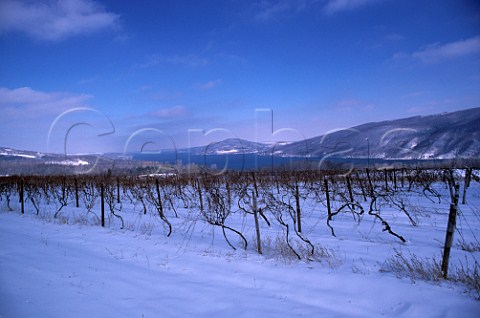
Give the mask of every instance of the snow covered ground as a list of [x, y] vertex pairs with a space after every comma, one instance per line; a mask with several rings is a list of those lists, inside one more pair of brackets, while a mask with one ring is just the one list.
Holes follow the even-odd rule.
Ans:
[[[107, 218], [107, 227], [101, 229], [92, 213], [86, 213], [84, 208], [67, 207], [60, 218], [54, 219], [55, 204], [44, 205], [38, 217], [28, 203], [25, 215], [20, 215], [18, 203], [12, 203], [13, 211], [7, 211], [4, 200], [0, 207], [0, 317], [314, 317], [480, 317], [480, 302], [466, 292], [464, 286], [448, 281], [437, 283], [399, 279], [392, 273], [380, 271], [382, 264], [398, 250], [424, 257], [441, 256], [448, 212], [448, 201], [446, 196], [439, 205], [419, 196], [412, 196], [409, 205], [419, 226], [414, 227], [403, 217], [387, 210], [384, 215], [391, 215], [392, 227], [408, 241], [403, 243], [382, 230], [382, 226], [366, 215], [359, 224], [349, 215], [338, 215], [332, 223], [338, 236], [333, 238], [325, 224], [324, 206], [315, 206], [306, 200], [303, 204], [305, 232], [318, 248], [331, 254], [315, 261], [298, 261], [277, 251], [275, 243], [277, 229], [262, 224], [261, 233], [265, 243], [265, 255], [256, 255], [250, 216], [232, 217], [229, 223], [244, 233], [250, 244], [246, 251], [240, 248], [234, 251], [226, 243], [220, 230], [194, 217], [185, 209], [179, 209], [179, 219], [168, 213], [174, 230], [170, 237], [166, 237], [164, 227], [154, 212], [149, 211], [145, 216], [137, 205], [124, 206], [121, 213], [126, 221], [126, 229], [120, 229], [116, 218]], [[480, 237], [480, 187], [475, 183], [468, 191], [468, 204], [460, 206], [459, 226], [452, 254], [452, 267], [468, 258], [480, 259], [480, 252], [466, 253], [458, 248], [459, 239], [475, 243], [475, 236]], [[234, 243], [239, 237], [229, 236]]]

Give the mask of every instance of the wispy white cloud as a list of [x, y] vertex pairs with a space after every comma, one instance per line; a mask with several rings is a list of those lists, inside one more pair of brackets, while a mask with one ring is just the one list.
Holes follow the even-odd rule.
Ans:
[[0, 3], [0, 32], [8, 32], [12, 31], [21, 32], [39, 40], [56, 41], [69, 37], [78, 35], [91, 33], [103, 30], [115, 28], [119, 26], [119, 15], [105, 10], [101, 5], [91, 0], [75, 0], [41, 1], [7, 0], [2, 0]]
[[172, 106], [174, 107], [160, 109], [149, 114], [149, 116], [152, 116], [157, 118], [166, 119], [181, 117], [187, 115], [187, 109], [183, 106]]
[[208, 90], [212, 89], [216, 87], [222, 83], [222, 80], [216, 79], [218, 80], [212, 80], [202, 83], [198, 83], [193, 86], [196, 88], [202, 90]]
[[209, 60], [206, 58], [195, 55], [187, 55], [185, 56], [175, 55], [173, 56], [164, 58], [165, 62], [177, 65], [194, 66], [204, 66], [208, 64]]
[[427, 91], [415, 91], [411, 92], [407, 94], [402, 96], [402, 98], [416, 98], [421, 96], [425, 96], [427, 93]]
[[459, 99], [446, 98], [440, 99], [429, 100], [420, 104], [410, 106], [407, 110], [407, 113], [412, 114], [426, 114], [434, 112], [439, 112], [445, 110], [451, 109], [452, 105], [459, 104], [465, 104], [466, 99]]
[[[46, 151], [46, 140], [49, 135], [49, 129], [57, 117], [66, 111], [80, 108], [89, 107], [88, 103], [93, 97], [92, 95], [63, 92], [47, 92], [35, 90], [28, 87], [24, 87], [12, 89], [0, 87], [0, 145], [7, 145], [14, 148], [23, 149], [41, 150]], [[58, 123], [57, 127], [51, 136], [55, 151], [63, 151], [62, 145], [65, 137], [65, 127], [80, 122], [90, 122], [96, 127], [98, 120], [94, 115], [92, 118], [92, 112], [84, 112], [82, 113], [73, 113]], [[78, 137], [77, 144], [85, 144], [85, 135]]]
[[331, 14], [329, 15], [335, 14], [339, 12], [346, 11], [351, 11], [371, 4], [379, 2], [381, 0], [329, 0], [326, 4], [323, 9], [326, 14]]
[[284, 18], [298, 13], [305, 12], [305, 10], [316, 10], [320, 11], [322, 7], [324, 0], [262, 0], [255, 3], [253, 8], [254, 12], [255, 12], [253, 16], [256, 21], [265, 22], [275, 21], [281, 18]]
[[158, 66], [164, 64], [168, 64], [184, 66], [191, 67], [196, 67], [208, 65], [211, 61], [209, 59], [198, 55], [192, 54], [186, 55], [177, 55], [169, 56], [153, 55], [149, 57], [148, 61], [144, 63], [138, 64], [135, 66], [142, 68], [146, 68]]
[[305, 5], [305, 1], [281, 0], [283, 1], [262, 1], [258, 4], [257, 11], [255, 15], [255, 19], [261, 21], [267, 21], [271, 20], [288, 11], [295, 10], [303, 9]]
[[425, 105], [423, 106], [412, 106], [407, 109], [407, 113], [409, 114], [413, 114], [417, 115], [426, 113], [433, 112], [434, 110], [434, 106], [430, 105], [425, 106]]
[[444, 60], [463, 57], [468, 55], [479, 54], [480, 52], [480, 36], [476, 36], [465, 40], [462, 40], [441, 45], [437, 43], [429, 45], [424, 49], [415, 52], [411, 54], [412, 58], [419, 60], [425, 63], [432, 63], [439, 62]]
[[387, 34], [384, 38], [385, 41], [390, 42], [396, 42], [403, 41], [407, 38], [405, 36], [397, 33], [389, 33], [391, 34]]
[[74, 94], [63, 92], [47, 92], [37, 91], [27, 87], [15, 88], [17, 89], [0, 88], [0, 114], [3, 122], [15, 121], [41, 117], [42, 116], [56, 115], [68, 109], [76, 107], [83, 107], [87, 105], [87, 101], [93, 97], [92, 95], [82, 94]]
[[281, 18], [290, 16], [300, 12], [305, 12], [306, 10], [323, 12], [328, 15], [332, 15], [344, 11], [350, 11], [384, 0], [276, 0], [278, 1], [270, 0], [263, 0], [256, 3], [255, 8], [254, 7], [255, 12], [254, 16], [255, 20], [263, 22], [268, 22], [277, 20]]
[[339, 112], [345, 113], [349, 113], [353, 112], [358, 111], [364, 112], [371, 111], [376, 107], [373, 103], [356, 99], [345, 99], [337, 102], [335, 106], [335, 110]]

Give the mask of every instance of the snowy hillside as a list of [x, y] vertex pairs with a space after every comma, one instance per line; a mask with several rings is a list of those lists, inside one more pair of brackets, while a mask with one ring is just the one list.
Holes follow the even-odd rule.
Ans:
[[28, 151], [18, 150], [9, 148], [1, 147], [0, 148], [0, 160], [18, 159], [22, 158], [27, 159], [41, 159], [44, 155], [38, 152]]
[[270, 154], [271, 145], [263, 143], [254, 142], [242, 139], [236, 138], [231, 138], [204, 146], [182, 149], [178, 152], [189, 152], [193, 155], [215, 155], [238, 154]]
[[368, 123], [305, 140], [286, 144], [276, 143], [258, 143], [240, 139], [227, 139], [207, 146], [185, 149], [181, 151], [197, 155], [251, 154], [285, 156], [333, 157], [399, 159], [441, 159], [464, 158], [480, 158], [480, 108], [428, 116], [419, 116], [395, 120], [372, 123]]
[[305, 154], [312, 156], [322, 156], [334, 154], [339, 157], [370, 158], [436, 159], [467, 158], [480, 158], [480, 107], [456, 112], [427, 116], [420, 116], [396, 120], [370, 123], [335, 132], [328, 135], [316, 137], [285, 146], [280, 150], [284, 153], [292, 155]]
[[74, 174], [95, 173], [104, 173], [115, 168], [119, 171], [128, 172], [145, 166], [145, 163], [132, 160], [123, 157], [119, 154], [75, 154], [69, 155], [50, 153], [45, 153], [0, 147], [0, 176], [17, 175], [61, 175], [65, 174], [70, 175]]

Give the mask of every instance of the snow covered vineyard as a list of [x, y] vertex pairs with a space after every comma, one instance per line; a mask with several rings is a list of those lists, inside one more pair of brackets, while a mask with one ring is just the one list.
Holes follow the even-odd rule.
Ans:
[[[143, 178], [120, 176], [1, 177], [0, 184], [0, 317], [338, 317], [478, 317], [480, 313], [479, 261], [480, 257], [480, 187], [478, 170], [421, 169], [355, 171], [345, 174], [316, 171], [280, 173], [242, 173], [175, 175]], [[453, 209], [457, 212], [450, 253], [447, 280], [443, 259], [448, 219]]]

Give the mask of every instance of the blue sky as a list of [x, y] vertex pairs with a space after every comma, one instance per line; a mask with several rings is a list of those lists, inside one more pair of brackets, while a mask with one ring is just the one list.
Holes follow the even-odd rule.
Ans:
[[144, 144], [152, 149], [198, 145], [233, 137], [262, 141], [297, 140], [368, 122], [453, 111], [480, 106], [480, 5], [475, 1], [463, 0], [299, 0], [259, 1], [228, 0], [218, 1], [162, 1], [67, 0], [51, 1], [0, 0], [0, 146], [43, 151], [63, 151], [66, 147], [68, 153], [136, 150]]

